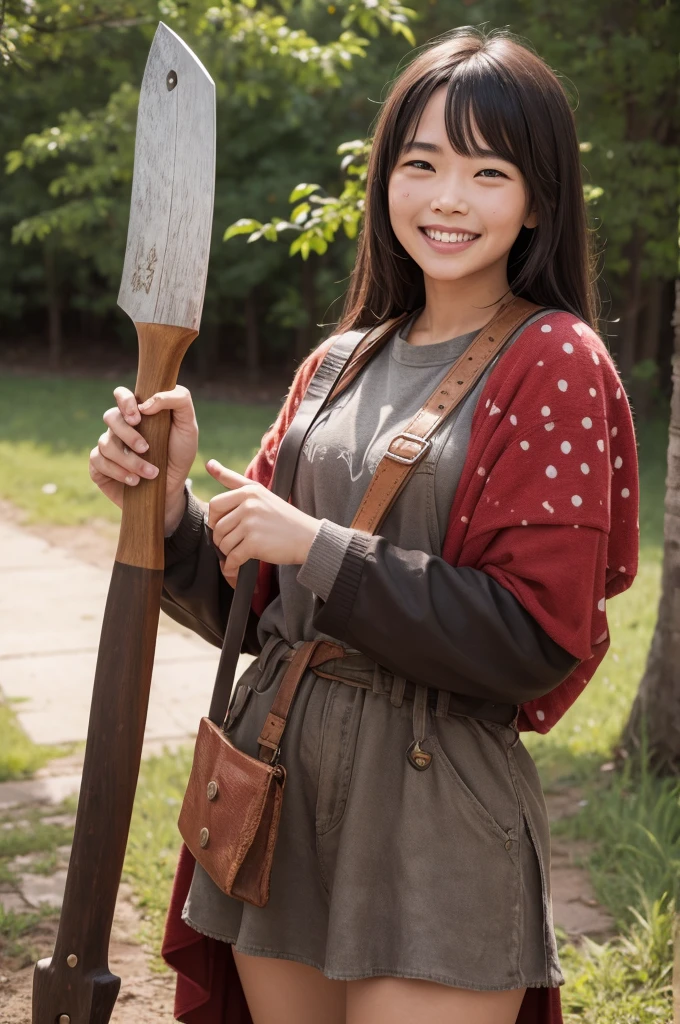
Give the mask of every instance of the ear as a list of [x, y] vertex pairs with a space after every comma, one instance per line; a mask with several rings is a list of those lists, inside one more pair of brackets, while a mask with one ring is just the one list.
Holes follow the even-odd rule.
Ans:
[[526, 228], [532, 228], [536, 227], [538, 222], [536, 210], [532, 210], [532, 211], [522, 224]]

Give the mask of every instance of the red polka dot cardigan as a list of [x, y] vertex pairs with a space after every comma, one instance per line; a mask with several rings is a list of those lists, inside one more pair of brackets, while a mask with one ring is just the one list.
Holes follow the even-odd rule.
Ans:
[[[631, 410], [612, 359], [598, 335], [575, 315], [555, 311], [528, 326], [497, 362], [480, 397], [472, 420], [470, 441], [443, 542], [442, 557], [451, 565], [469, 566], [488, 573], [509, 590], [557, 643], [582, 663], [548, 695], [522, 705], [519, 728], [547, 733], [577, 698], [601, 662], [610, 644], [605, 601], [630, 587], [637, 572], [639, 539], [637, 450]], [[262, 440], [261, 449], [244, 474], [269, 486], [279, 444], [314, 373], [333, 340], [328, 338], [301, 363], [279, 416]], [[272, 566], [262, 562], [252, 608], [259, 616], [271, 598]]]

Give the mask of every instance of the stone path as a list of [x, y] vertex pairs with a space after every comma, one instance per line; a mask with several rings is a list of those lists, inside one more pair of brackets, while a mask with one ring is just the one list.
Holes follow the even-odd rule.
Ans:
[[[6, 698], [22, 701], [13, 706], [25, 731], [35, 743], [60, 744], [86, 739], [90, 704], [100, 632], [113, 562], [111, 553], [108, 570], [76, 559], [72, 554], [11, 523], [0, 523], [0, 688]], [[209, 705], [220, 651], [161, 613], [144, 745], [191, 739]], [[242, 654], [237, 671], [239, 676], [253, 657]]]

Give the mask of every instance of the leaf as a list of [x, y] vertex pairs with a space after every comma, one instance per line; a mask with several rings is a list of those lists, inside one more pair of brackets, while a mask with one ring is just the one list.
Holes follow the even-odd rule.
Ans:
[[248, 233], [262, 226], [261, 222], [250, 218], [240, 218], [229, 226], [225, 231], [223, 237], [223, 242], [234, 236]]
[[297, 185], [288, 198], [288, 202], [291, 203], [297, 202], [298, 200], [306, 197], [321, 187], [317, 184], [310, 184], [302, 183]]

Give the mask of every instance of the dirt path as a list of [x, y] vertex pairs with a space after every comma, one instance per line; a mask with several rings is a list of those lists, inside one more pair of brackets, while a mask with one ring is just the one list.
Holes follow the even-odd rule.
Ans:
[[[140, 924], [140, 914], [131, 902], [131, 891], [125, 886], [121, 886], [113, 927], [109, 958], [110, 971], [122, 979], [122, 986], [111, 1018], [112, 1024], [166, 1024], [173, 1021], [174, 974], [155, 974], [150, 969], [150, 955], [134, 940]], [[0, 1024], [31, 1024], [31, 999], [35, 960], [52, 955], [57, 928], [57, 919], [49, 919], [30, 933], [31, 962], [23, 966], [16, 959], [0, 954]]]

